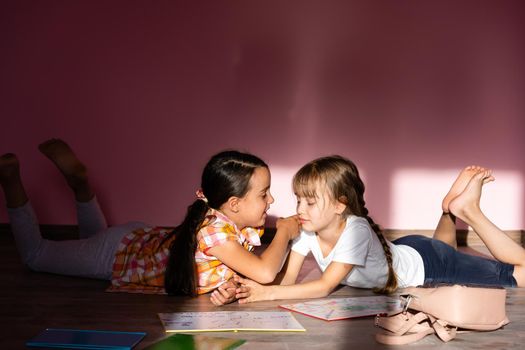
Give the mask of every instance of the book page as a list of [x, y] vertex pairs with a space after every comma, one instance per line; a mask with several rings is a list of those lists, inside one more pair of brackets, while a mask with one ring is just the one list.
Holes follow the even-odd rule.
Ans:
[[280, 311], [276, 312], [242, 311], [222, 311], [218, 312], [195, 312], [161, 313], [158, 314], [166, 332], [232, 331], [246, 330], [263, 331], [306, 331], [301, 325], [293, 316], [290, 312], [284, 312]]
[[403, 307], [401, 299], [384, 296], [370, 296], [368, 297], [355, 297], [345, 298], [323, 299], [309, 301], [301, 303], [280, 305], [280, 307], [314, 317], [329, 321], [382, 314], [394, 314], [401, 311]]

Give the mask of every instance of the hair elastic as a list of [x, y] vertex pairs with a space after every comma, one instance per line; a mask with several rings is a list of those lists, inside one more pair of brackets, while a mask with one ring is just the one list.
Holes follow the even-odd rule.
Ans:
[[203, 189], [199, 189], [195, 192], [197, 199], [204, 201], [206, 203], [208, 203], [208, 200], [204, 194], [202, 190]]

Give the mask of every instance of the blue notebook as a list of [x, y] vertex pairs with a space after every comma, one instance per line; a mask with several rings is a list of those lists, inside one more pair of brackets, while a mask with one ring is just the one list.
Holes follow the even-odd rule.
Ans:
[[31, 347], [62, 348], [74, 349], [117, 350], [130, 350], [145, 337], [146, 332], [127, 332], [109, 331], [87, 330], [63, 329], [52, 329], [50, 328], [45, 330], [37, 336], [26, 342], [26, 346]]

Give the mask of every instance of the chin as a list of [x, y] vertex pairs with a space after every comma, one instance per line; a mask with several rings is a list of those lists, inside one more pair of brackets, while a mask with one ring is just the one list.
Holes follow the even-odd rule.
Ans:
[[302, 230], [305, 231], [310, 232], [314, 232], [315, 230], [311, 225], [307, 224], [302, 224], [301, 227]]
[[264, 226], [266, 219], [266, 217], [265, 217], [261, 219], [253, 226], [255, 227]]

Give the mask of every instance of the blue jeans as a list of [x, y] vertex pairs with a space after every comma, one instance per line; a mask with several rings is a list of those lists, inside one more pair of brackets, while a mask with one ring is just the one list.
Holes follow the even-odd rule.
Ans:
[[439, 240], [417, 235], [410, 235], [398, 239], [393, 242], [394, 244], [411, 246], [421, 255], [424, 263], [425, 277], [424, 284], [437, 284], [441, 283], [454, 284], [465, 284], [496, 285], [506, 287], [516, 287], [517, 283], [513, 276], [514, 269], [514, 265], [509, 264], [494, 260], [459, 252], [449, 245]]

